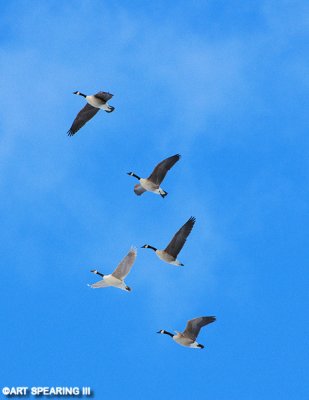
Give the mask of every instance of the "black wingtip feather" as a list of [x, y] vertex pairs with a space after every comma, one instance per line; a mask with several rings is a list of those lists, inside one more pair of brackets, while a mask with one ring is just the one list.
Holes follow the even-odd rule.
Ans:
[[192, 224], [192, 226], [195, 224], [196, 220], [196, 218], [192, 216], [191, 216], [188, 221], [189, 223], [189, 220]]
[[208, 324], [212, 323], [216, 321], [216, 317], [214, 316], [209, 316], [205, 318], [209, 319], [208, 320], [207, 324]]
[[182, 156], [178, 153], [170, 157], [177, 157], [177, 161], [179, 161], [179, 160], [181, 157]]

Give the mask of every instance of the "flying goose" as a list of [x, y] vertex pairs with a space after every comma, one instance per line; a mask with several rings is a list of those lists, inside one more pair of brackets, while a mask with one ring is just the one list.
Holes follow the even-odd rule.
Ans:
[[77, 115], [71, 127], [68, 132], [68, 136], [72, 136], [81, 128], [101, 109], [102, 109], [109, 113], [115, 110], [115, 108], [107, 103], [113, 96], [113, 95], [107, 92], [99, 92], [93, 95], [86, 95], [76, 90], [73, 94], [82, 96], [86, 99], [87, 103], [81, 111]]
[[177, 258], [178, 253], [180, 252], [186, 241], [186, 240], [190, 233], [196, 221], [195, 217], [190, 217], [188, 221], [182, 226], [174, 236], [168, 245], [164, 250], [159, 250], [152, 246], [147, 244], [141, 247], [144, 248], [149, 248], [155, 251], [156, 255], [162, 260], [170, 264], [178, 266], [184, 266]]
[[199, 317], [188, 321], [185, 330], [182, 332], [175, 331], [176, 335], [165, 330], [161, 330], [156, 333], [165, 334], [171, 336], [174, 341], [179, 344], [186, 347], [195, 348], [199, 348], [203, 349], [205, 347], [197, 342], [196, 343], [196, 339], [202, 327], [215, 321], [216, 321], [216, 317], [212, 316], [207, 316], [203, 317]]
[[96, 270], [91, 270], [91, 272], [98, 275], [102, 277], [102, 280], [88, 286], [95, 288], [101, 288], [111, 286], [128, 291], [132, 289], [125, 284], [124, 279], [129, 273], [135, 261], [137, 254], [137, 249], [131, 246], [129, 253], [124, 257], [115, 270], [112, 274], [106, 275], [101, 273]]
[[181, 156], [177, 154], [165, 159], [156, 166], [149, 177], [147, 179], [141, 178], [132, 172], [127, 173], [127, 174], [136, 178], [139, 180], [139, 184], [134, 186], [134, 191], [136, 195], [142, 195], [145, 191], [149, 191], [160, 195], [163, 199], [168, 193], [161, 188], [160, 185], [164, 179], [167, 173], [180, 158]]

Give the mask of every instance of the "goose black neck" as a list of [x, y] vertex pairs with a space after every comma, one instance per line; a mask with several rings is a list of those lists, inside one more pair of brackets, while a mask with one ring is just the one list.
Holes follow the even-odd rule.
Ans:
[[85, 97], [86, 99], [86, 95], [80, 92], [79, 91], [79, 95]]
[[154, 247], [150, 245], [148, 245], [148, 248], [153, 249], [151, 250], [156, 251], [158, 250]]
[[138, 180], [142, 179], [134, 173], [132, 173], [132, 176], [138, 179]]
[[175, 335], [169, 332], [164, 330], [163, 333], [172, 337]]
[[104, 274], [97, 271], [96, 274], [102, 277], [104, 277]]

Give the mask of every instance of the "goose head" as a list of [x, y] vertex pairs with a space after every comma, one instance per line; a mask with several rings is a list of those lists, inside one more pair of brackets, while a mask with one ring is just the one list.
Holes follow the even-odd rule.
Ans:
[[105, 277], [103, 276], [105, 275], [99, 272], [95, 269], [93, 270], [92, 270], [89, 272], [100, 275], [101, 277]]
[[171, 337], [175, 336], [171, 333], [163, 329], [159, 331], [156, 333], [161, 334], [165, 334]]
[[136, 175], [136, 174], [132, 172], [130, 172], [126, 173], [130, 176], [132, 176], [138, 179], [139, 181], [140, 179], [140, 177]]
[[142, 248], [149, 248], [155, 251], [157, 251], [157, 249], [150, 245], [146, 244], [141, 247]]

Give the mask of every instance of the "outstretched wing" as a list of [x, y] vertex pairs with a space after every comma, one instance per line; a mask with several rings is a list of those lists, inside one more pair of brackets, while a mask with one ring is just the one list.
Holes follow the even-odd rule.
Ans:
[[202, 327], [215, 321], [216, 321], [216, 317], [212, 316], [207, 316], [205, 317], [199, 317], [188, 321], [185, 329], [183, 333], [183, 335], [190, 338], [195, 341]]
[[95, 97], [106, 102], [112, 98], [113, 96], [114, 95], [107, 92], [105, 92], [101, 91], [94, 95], [94, 97]]
[[148, 178], [148, 180], [149, 180], [154, 183], [160, 185], [167, 173], [180, 158], [180, 154], [177, 154], [168, 158], [167, 158], [158, 164]]
[[93, 284], [87, 286], [90, 286], [92, 288], [102, 288], [110, 286], [105, 282], [105, 280], [103, 279]]
[[165, 251], [169, 254], [176, 258], [178, 254], [181, 250], [185, 243], [187, 238], [191, 231], [193, 227], [196, 220], [195, 217], [190, 217], [188, 221], [184, 224], [174, 236], [166, 248]]
[[131, 269], [135, 261], [137, 254], [137, 249], [133, 247], [132, 246], [129, 252], [123, 259], [112, 274], [115, 277], [122, 280], [127, 276]]
[[134, 187], [134, 191], [136, 195], [141, 195], [146, 191], [140, 184], [136, 184]]
[[99, 108], [96, 108], [87, 103], [83, 109], [78, 113], [71, 127], [68, 132], [68, 136], [72, 136], [90, 120], [99, 110]]

